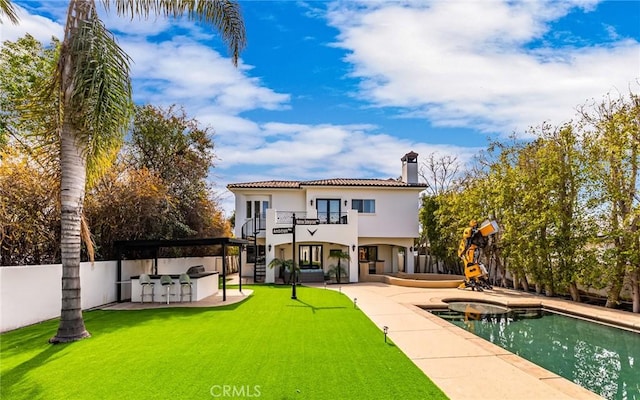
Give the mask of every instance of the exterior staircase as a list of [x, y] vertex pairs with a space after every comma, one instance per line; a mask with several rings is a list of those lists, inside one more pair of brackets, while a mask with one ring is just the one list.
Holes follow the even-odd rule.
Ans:
[[266, 258], [262, 257], [262, 261], [263, 262], [254, 264], [254, 282], [257, 283], [264, 283], [266, 278], [266, 268], [265, 259]]
[[[248, 246], [253, 246], [254, 263], [254, 283], [264, 283], [266, 278], [266, 266], [265, 257], [259, 254], [259, 246], [257, 242], [257, 237], [260, 232], [265, 230], [265, 220], [258, 217], [247, 220], [242, 227], [242, 238], [251, 242]], [[248, 260], [247, 263], [251, 263]]]

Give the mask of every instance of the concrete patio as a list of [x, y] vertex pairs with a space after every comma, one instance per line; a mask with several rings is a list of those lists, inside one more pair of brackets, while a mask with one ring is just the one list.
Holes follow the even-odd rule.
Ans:
[[340, 286], [331, 284], [328, 289], [339, 290], [352, 299], [357, 298], [357, 305], [378, 327], [388, 326], [388, 337], [437, 385], [453, 400], [474, 399], [596, 399], [601, 397], [563, 378], [443, 320], [417, 306], [443, 307], [447, 304], [442, 300], [482, 300], [510, 306], [542, 306], [571, 314], [582, 315], [640, 331], [640, 315], [551, 298], [542, 297], [504, 289], [497, 289], [480, 293], [468, 290], [411, 288], [377, 283], [359, 283]]
[[168, 304], [165, 302], [131, 302], [113, 303], [100, 308], [104, 310], [131, 310], [152, 309], [165, 308], [188, 307], [213, 307], [231, 305], [242, 301], [252, 295], [253, 291], [250, 289], [244, 289], [240, 291], [237, 289], [227, 289], [226, 301], [223, 301], [223, 294], [220, 290], [217, 294], [205, 298], [199, 301], [187, 302], [189, 301], [181, 302], [172, 301]]

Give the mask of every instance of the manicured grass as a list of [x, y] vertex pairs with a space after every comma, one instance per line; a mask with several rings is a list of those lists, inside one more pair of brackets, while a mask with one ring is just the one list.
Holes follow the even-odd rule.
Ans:
[[200, 399], [227, 398], [300, 399], [446, 399], [445, 395], [393, 344], [384, 342], [382, 332], [345, 296], [335, 291], [302, 287], [298, 287], [298, 300], [290, 300], [290, 287], [251, 286], [254, 295], [240, 304], [211, 309], [185, 308], [132, 311], [94, 311], [85, 313], [85, 321], [92, 338], [66, 345], [50, 345], [46, 342], [56, 332], [57, 320], [1, 334], [0, 374], [0, 399]]

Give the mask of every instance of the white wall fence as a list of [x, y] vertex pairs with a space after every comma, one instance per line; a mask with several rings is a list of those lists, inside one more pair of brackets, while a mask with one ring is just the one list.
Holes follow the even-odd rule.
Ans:
[[[59, 317], [61, 308], [61, 287], [62, 267], [60, 263], [51, 265], [25, 266], [0, 266], [0, 332], [11, 330], [28, 325]], [[105, 261], [92, 263], [81, 263], [80, 268], [81, 292], [81, 305], [84, 310], [97, 307], [117, 301], [117, 285], [121, 285], [121, 299], [129, 299], [131, 294], [130, 277], [144, 273], [152, 273], [153, 260], [123, 260], [121, 281], [117, 284], [117, 261]], [[217, 271], [222, 274], [222, 257], [195, 257], [191, 258], [158, 259], [158, 274], [176, 274], [184, 272], [191, 266], [203, 265], [206, 271]], [[227, 274], [238, 272], [238, 258], [230, 255], [227, 259]]]

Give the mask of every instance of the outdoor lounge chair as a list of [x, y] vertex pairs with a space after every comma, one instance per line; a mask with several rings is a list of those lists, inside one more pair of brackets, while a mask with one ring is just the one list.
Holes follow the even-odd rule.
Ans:
[[170, 302], [170, 296], [172, 296], [171, 289], [174, 284], [173, 280], [172, 280], [171, 276], [167, 275], [162, 275], [160, 279], [160, 282], [164, 289], [165, 287], [166, 289], [166, 293], [161, 296], [166, 296], [168, 305]]
[[192, 302], [192, 292], [193, 288], [191, 280], [188, 274], [186, 273], [182, 273], [179, 278], [180, 286], [180, 302], [182, 302], [185, 295], [186, 296], [187, 295], [186, 290], [188, 287], [189, 302]]
[[[141, 303], [144, 303], [144, 297], [145, 295], [149, 296], [150, 294], [151, 298], [151, 302], [153, 302], [154, 298], [154, 290], [155, 284], [151, 280], [150, 276], [147, 274], [141, 274], [139, 278], [139, 282], [141, 286], [141, 293], [140, 300], [141, 298]], [[148, 289], [146, 288], [150, 288], [151, 293], [145, 293], [145, 289]]]

